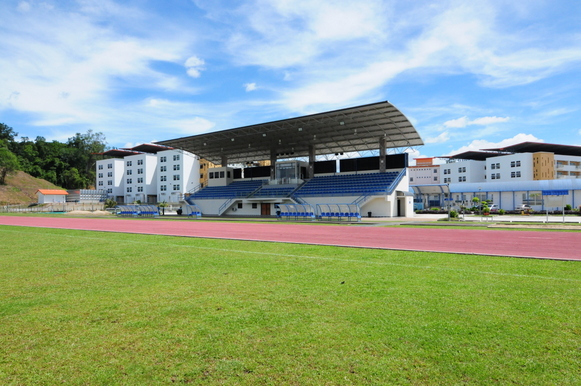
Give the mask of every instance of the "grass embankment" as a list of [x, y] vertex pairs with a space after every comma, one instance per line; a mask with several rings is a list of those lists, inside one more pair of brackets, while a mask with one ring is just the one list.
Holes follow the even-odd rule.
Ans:
[[272, 385], [414, 384], [418, 385], [495, 384], [576, 385], [581, 384], [581, 263], [571, 262], [437, 254], [138, 235], [0, 226], [2, 245], [0, 269], [0, 384], [153, 384], [166, 383]]
[[45, 180], [33, 177], [28, 174], [21, 171], [19, 171], [15, 174], [6, 176], [6, 185], [0, 185], [0, 205], [15, 204], [26, 204], [38, 202], [38, 200], [35, 194], [39, 189], [60, 189], [59, 187]]

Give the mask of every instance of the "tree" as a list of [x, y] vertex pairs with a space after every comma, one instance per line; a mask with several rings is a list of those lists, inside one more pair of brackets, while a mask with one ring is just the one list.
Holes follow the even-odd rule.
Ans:
[[0, 140], [0, 185], [4, 185], [6, 176], [14, 173], [19, 169], [19, 165], [17, 157], [9, 150], [5, 144], [5, 141]]
[[0, 123], [0, 140], [8, 141], [7, 142], [7, 146], [10, 146], [10, 142], [14, 142], [14, 138], [18, 135], [12, 128], [3, 123]]

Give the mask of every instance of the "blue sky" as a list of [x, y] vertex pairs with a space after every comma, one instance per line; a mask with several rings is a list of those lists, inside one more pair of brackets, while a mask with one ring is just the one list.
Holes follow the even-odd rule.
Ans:
[[581, 2], [574, 0], [470, 1], [280, 0], [221, 1], [217, 0], [37, 0], [2, 0], [0, 6], [0, 120], [25, 137], [64, 141], [78, 132], [94, 131], [104, 133], [110, 146], [123, 147], [387, 100], [397, 106], [413, 123], [427, 145], [412, 150], [412, 156], [436, 156], [527, 141], [581, 145]]

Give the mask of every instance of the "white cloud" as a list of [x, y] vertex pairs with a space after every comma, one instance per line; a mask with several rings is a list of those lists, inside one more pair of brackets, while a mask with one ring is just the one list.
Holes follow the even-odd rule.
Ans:
[[442, 143], [446, 142], [450, 139], [450, 135], [448, 131], [445, 131], [436, 137], [427, 138], [425, 142], [427, 144], [431, 144]]
[[466, 116], [460, 118], [444, 122], [444, 126], [450, 128], [463, 128], [472, 125], [484, 125], [482, 126], [490, 125], [496, 123], [501, 123], [509, 121], [511, 119], [508, 117], [498, 117], [494, 116], [490, 117], [485, 117], [477, 118], [473, 120], [469, 120]]
[[205, 63], [204, 60], [201, 59], [195, 56], [191, 56], [186, 60], [185, 65], [185, 66], [187, 70], [187, 74], [192, 77], [197, 78], [201, 76], [201, 71], [205, 69], [204, 67]]
[[25, 1], [21, 1], [21, 3], [20, 1], [17, 7], [17, 10], [21, 12], [26, 12], [30, 11], [31, 6], [29, 5], [31, 4]]
[[246, 92], [248, 92], [253, 91], [257, 89], [257, 87], [256, 83], [246, 83], [244, 85]]
[[472, 141], [469, 145], [460, 148], [449, 153], [448, 155], [453, 155], [461, 153], [468, 151], [479, 151], [484, 149], [499, 148], [508, 146], [516, 144], [523, 142], [544, 142], [544, 140], [538, 138], [533, 135], [529, 134], [519, 133], [513, 137], [502, 140], [498, 142], [492, 142], [485, 140], [480, 140], [482, 139]]

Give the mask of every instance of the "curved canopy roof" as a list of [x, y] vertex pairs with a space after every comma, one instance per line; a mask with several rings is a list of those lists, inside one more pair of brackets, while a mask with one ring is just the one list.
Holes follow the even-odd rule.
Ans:
[[508, 146], [502, 148], [488, 149], [484, 149], [490, 151], [499, 151], [515, 153], [523, 153], [546, 152], [550, 152], [556, 154], [562, 155], [581, 156], [581, 146], [566, 145], [552, 144], [533, 142], [523, 142], [514, 145]]
[[330, 154], [379, 149], [380, 138], [385, 138], [387, 148], [407, 147], [423, 145], [423, 141], [410, 121], [392, 104], [386, 101], [377, 103], [265, 123], [204, 134], [161, 141], [158, 144], [182, 149], [191, 152], [216, 164], [220, 164], [223, 156], [231, 163], [247, 162], [270, 159], [272, 154], [285, 158], [308, 157], [311, 145], [317, 154]]

